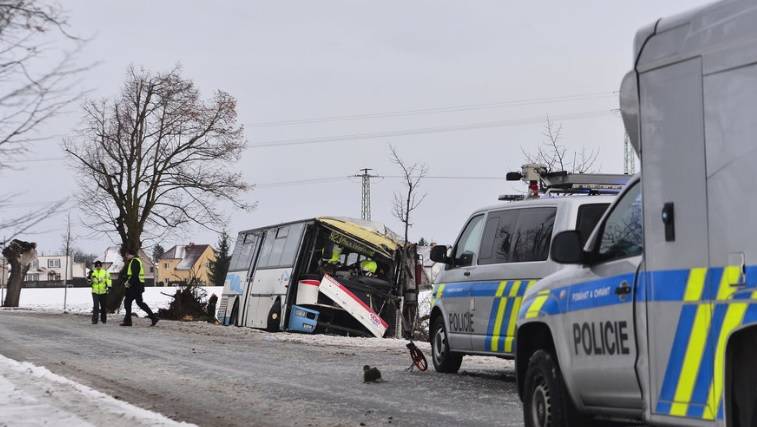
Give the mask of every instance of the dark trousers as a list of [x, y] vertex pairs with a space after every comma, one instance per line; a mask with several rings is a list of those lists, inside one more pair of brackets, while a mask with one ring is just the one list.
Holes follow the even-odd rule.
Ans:
[[106, 302], [107, 294], [96, 294], [92, 293], [93, 306], [92, 315], [92, 322], [96, 323], [98, 319], [98, 313], [100, 318], [100, 319], [104, 324], [107, 319]]
[[131, 288], [127, 288], [126, 290], [124, 302], [125, 314], [124, 322], [130, 324], [131, 322], [132, 302], [136, 302], [137, 306], [147, 313], [150, 318], [154, 317], [154, 315], [150, 308], [144, 302], [142, 296], [142, 290], [139, 290]]

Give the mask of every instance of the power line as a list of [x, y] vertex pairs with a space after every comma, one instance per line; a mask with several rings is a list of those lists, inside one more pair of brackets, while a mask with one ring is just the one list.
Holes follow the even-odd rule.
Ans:
[[[294, 186], [316, 184], [328, 184], [342, 181], [346, 181], [356, 177], [362, 177], [362, 175], [355, 175], [351, 176], [341, 176], [323, 177], [309, 178], [297, 180], [274, 182], [255, 184], [255, 189], [263, 189], [290, 186]], [[504, 175], [500, 176], [450, 176], [424, 176], [423, 179], [436, 180], [453, 180], [462, 181], [475, 180], [479, 181], [484, 180], [505, 180]], [[404, 176], [396, 175], [381, 175], [380, 178], [393, 179], [404, 179]]]
[[355, 114], [349, 115], [341, 115], [296, 119], [267, 121], [250, 123], [247, 127], [273, 127], [341, 121], [399, 117], [431, 114], [480, 110], [498, 108], [569, 102], [608, 98], [618, 95], [617, 91], [610, 92], [599, 92], [539, 98], [522, 99], [480, 104], [469, 104], [450, 106], [422, 108], [400, 111]]
[[[522, 119], [492, 121], [448, 126], [429, 127], [391, 131], [370, 132], [331, 136], [263, 141], [249, 146], [250, 149], [283, 147], [291, 146], [342, 142], [346, 141], [380, 139], [391, 137], [452, 132], [479, 129], [518, 126], [544, 122], [544, 116]], [[610, 109], [592, 111], [555, 116], [551, 116], [552, 119], [565, 121], [570, 120], [576, 120], [614, 114], [614, 110]]]

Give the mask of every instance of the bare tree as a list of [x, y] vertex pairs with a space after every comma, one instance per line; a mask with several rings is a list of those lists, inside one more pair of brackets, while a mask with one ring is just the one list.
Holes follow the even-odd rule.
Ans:
[[403, 194], [397, 193], [394, 194], [393, 210], [393, 215], [403, 223], [404, 227], [404, 240], [407, 245], [408, 241], [409, 227], [412, 226], [411, 220], [412, 214], [420, 205], [423, 201], [427, 194], [418, 195], [418, 188], [421, 182], [428, 172], [428, 167], [426, 164], [418, 163], [409, 164], [402, 160], [394, 146], [390, 145], [391, 159], [402, 171], [401, 177], [405, 190]]
[[20, 298], [20, 294], [24, 278], [30, 267], [32, 262], [36, 257], [36, 243], [28, 242], [13, 239], [8, 245], [3, 248], [2, 255], [8, 262], [11, 271], [7, 287], [7, 291], [2, 306], [7, 307], [18, 307]]
[[[71, 90], [76, 83], [73, 78], [84, 69], [73, 66], [73, 59], [82, 41], [67, 32], [67, 20], [61, 7], [38, 0], [0, 0], [0, 171], [10, 169], [19, 156], [27, 152], [31, 143], [47, 139], [38, 132], [38, 127], [81, 96]], [[64, 206], [62, 200], [39, 210], [10, 218], [3, 212], [0, 216], [0, 230], [14, 237], [25, 232], [59, 211]], [[11, 206], [18, 194], [0, 195], [0, 210]], [[73, 44], [74, 48], [67, 50], [50, 43], [61, 38]]]
[[538, 164], [542, 164], [546, 166], [548, 172], [565, 171], [573, 173], [585, 173], [593, 171], [599, 154], [598, 150], [587, 151], [585, 147], [579, 151], [569, 152], [566, 146], [560, 143], [562, 136], [562, 124], [556, 124], [547, 116], [544, 128], [543, 135], [545, 139], [537, 148], [535, 152], [528, 152], [524, 149], [521, 150], [528, 163]]
[[241, 126], [237, 123], [236, 100], [225, 92], [218, 91], [208, 100], [202, 100], [193, 82], [182, 77], [178, 68], [166, 73], [154, 73], [130, 67], [120, 95], [113, 99], [87, 101], [84, 106], [84, 125], [74, 137], [65, 140], [64, 147], [78, 171], [81, 189], [78, 200], [88, 219], [87, 225], [95, 230], [110, 233], [116, 232], [124, 248], [137, 252], [142, 246], [143, 233], [157, 235], [193, 223], [216, 231], [225, 219], [216, 206], [218, 201], [225, 201], [236, 207], [246, 209], [252, 207], [238, 197], [251, 187], [244, 182], [240, 173], [232, 171], [231, 164], [239, 159], [246, 144]]

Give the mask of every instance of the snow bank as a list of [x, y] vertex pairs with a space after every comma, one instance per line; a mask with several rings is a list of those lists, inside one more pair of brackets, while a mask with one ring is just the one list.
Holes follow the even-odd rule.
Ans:
[[[29, 309], [37, 311], [62, 311], [64, 303], [64, 288], [31, 288], [21, 290], [19, 308]], [[66, 302], [67, 311], [74, 313], [90, 313], [92, 309], [91, 288], [69, 288], [66, 297]], [[177, 287], [146, 287], [143, 296], [145, 301], [155, 312], [159, 308], [167, 308]], [[224, 287], [203, 287], [208, 296], [215, 294], [220, 298]], [[138, 308], [134, 308], [139, 313]], [[164, 293], [172, 296], [163, 295]]]
[[95, 425], [122, 426], [189, 426], [190, 424], [176, 422], [160, 414], [140, 408], [55, 374], [44, 368], [25, 362], [18, 362], [0, 355], [0, 421], [0, 425], [16, 425], [20, 423], [27, 426], [48, 425], [90, 426]]

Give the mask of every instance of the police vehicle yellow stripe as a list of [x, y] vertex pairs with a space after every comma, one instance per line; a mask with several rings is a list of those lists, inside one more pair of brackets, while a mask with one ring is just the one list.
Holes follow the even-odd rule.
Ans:
[[730, 265], [725, 267], [720, 282], [716, 299], [719, 301], [726, 300], [732, 296], [736, 289], [733, 285], [739, 283], [741, 272], [741, 266]]
[[[723, 376], [724, 372], [724, 356], [726, 340], [732, 331], [741, 324], [749, 304], [733, 302], [729, 304], [720, 332], [716, 348], [713, 377], [708, 393], [707, 404], [702, 417], [707, 420], [714, 420], [717, 415], [723, 390], [724, 380]], [[724, 282], [726, 273], [724, 270]]]
[[549, 291], [543, 291], [538, 293], [533, 303], [529, 307], [526, 313], [526, 319], [529, 319], [538, 317], [540, 312], [542, 308], [546, 302], [549, 296]]
[[[520, 286], [524, 286], [522, 281], [517, 288], [514, 284], [510, 294], [514, 298], [513, 303], [513, 307], [511, 311], [507, 329], [504, 348], [505, 352], [510, 353], [513, 351], [513, 345], [515, 330], [515, 325], [516, 327], [518, 313], [522, 302], [522, 297], [518, 296]], [[526, 289], [527, 289], [537, 281], [533, 280], [525, 283]]]
[[[674, 397], [674, 401], [670, 409], [670, 415], [677, 416], [686, 416], [694, 389], [699, 368], [706, 344], [711, 315], [710, 304], [698, 304], [689, 340]], [[707, 268], [692, 268], [689, 274], [684, 297], [685, 302], [698, 303], [702, 300]]]
[[442, 297], [444, 288], [445, 288], [445, 284], [444, 283], [440, 283], [437, 288], [436, 293], [436, 294], [433, 299], [432, 304], [433, 305]]
[[[495, 320], [490, 347], [490, 351], [497, 351], [499, 344], [499, 337], [502, 325], [502, 319], [508, 303], [508, 299], [503, 298], [498, 307]], [[494, 304], [498, 298], [502, 298], [508, 281], [501, 281], [495, 294], [495, 298], [493, 301]], [[519, 281], [515, 282], [519, 284]]]
[[702, 299], [707, 268], [701, 267], [690, 269], [684, 299], [685, 302], [694, 302], [699, 301]]

